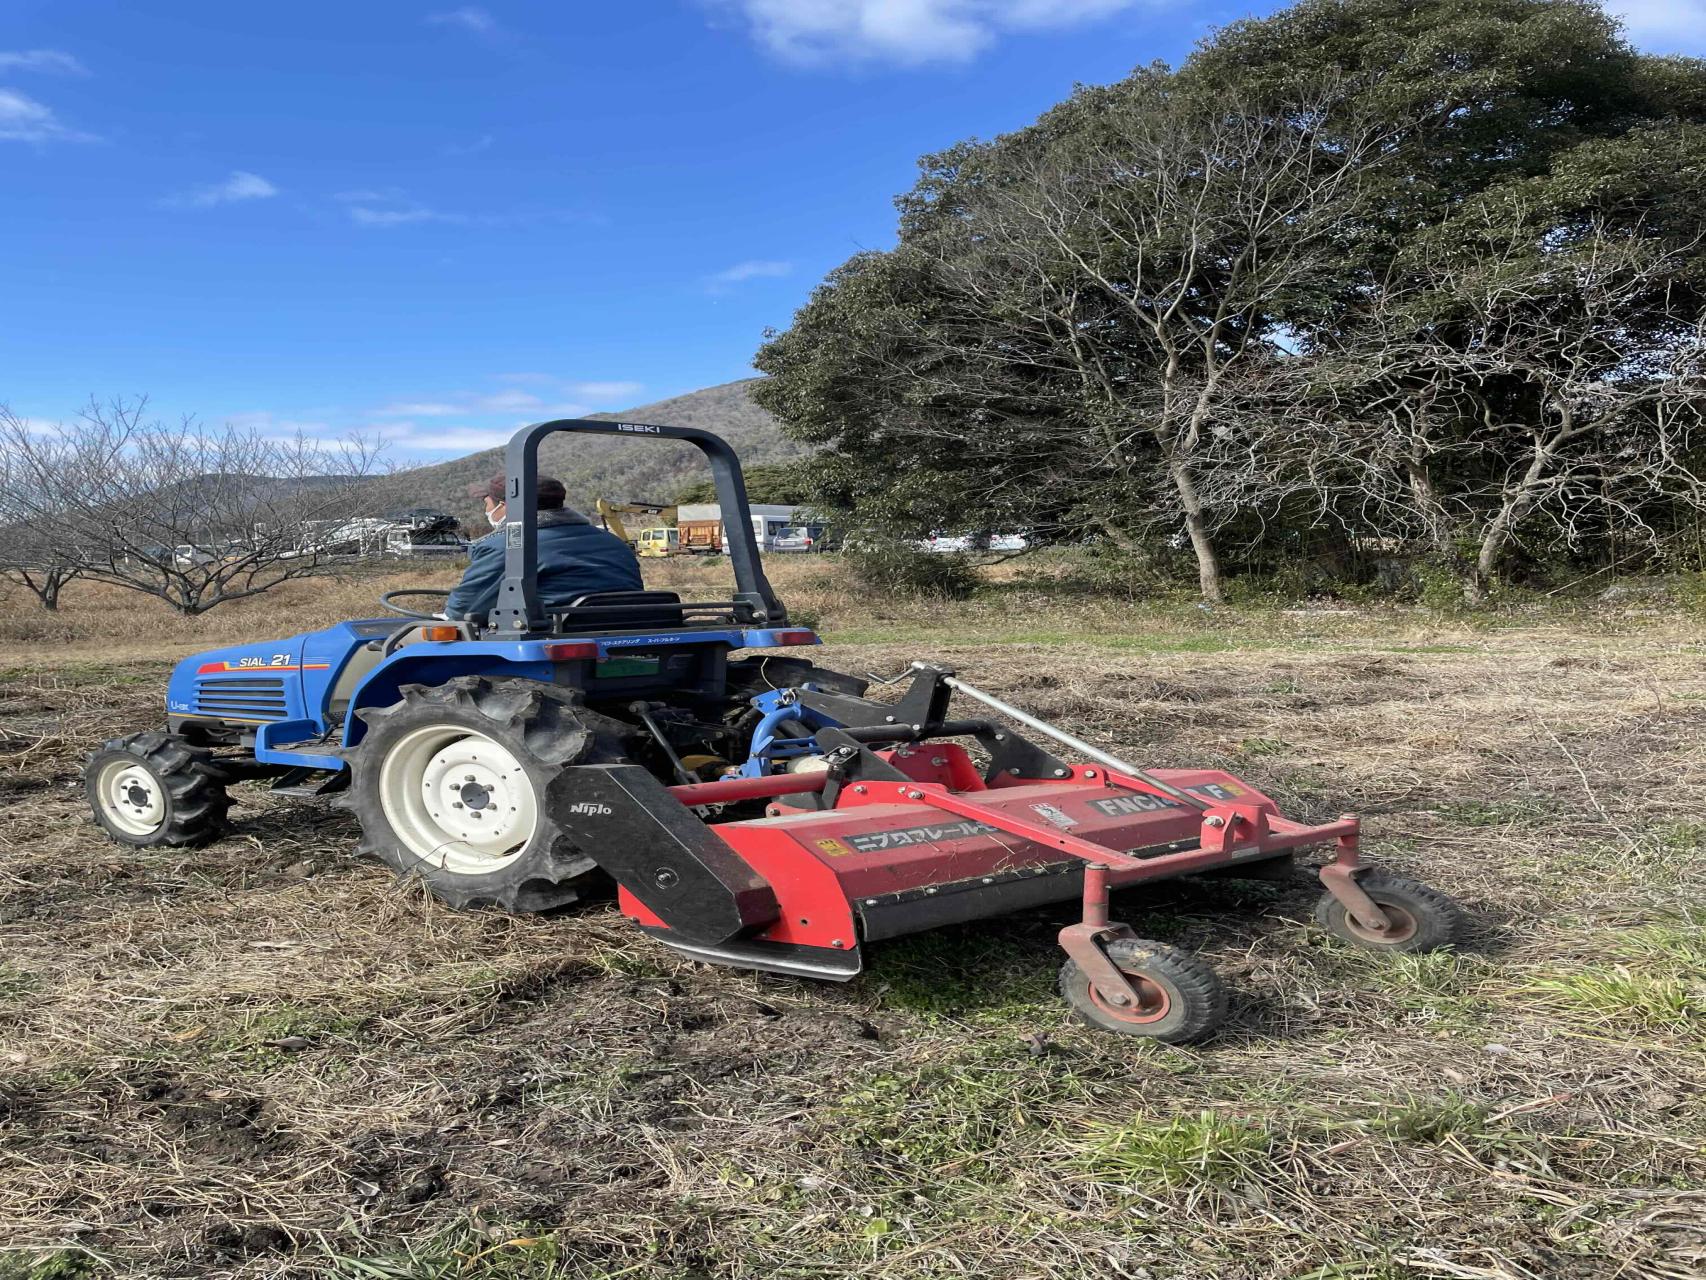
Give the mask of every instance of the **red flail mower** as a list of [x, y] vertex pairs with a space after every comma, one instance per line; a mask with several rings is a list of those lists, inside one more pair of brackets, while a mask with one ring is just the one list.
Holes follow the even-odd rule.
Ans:
[[[1193, 954], [1142, 938], [1109, 916], [1110, 892], [1157, 880], [1219, 870], [1259, 877], [1287, 867], [1299, 851], [1327, 847], [1317, 923], [1355, 945], [1416, 952], [1451, 945], [1462, 919], [1452, 899], [1424, 885], [1367, 869], [1360, 862], [1357, 817], [1311, 826], [1286, 819], [1271, 799], [1226, 772], [1202, 769], [1140, 770], [960, 680], [950, 668], [920, 663], [898, 705], [804, 685], [778, 693], [792, 730], [813, 744], [795, 771], [674, 786], [670, 810], [650, 799], [638, 773], [590, 804], [636, 816], [633, 847], [652, 845], [658, 864], [650, 884], [618, 874], [620, 909], [656, 938], [700, 960], [843, 981], [861, 972], [863, 944], [1073, 898], [1082, 899], [1082, 919], [1061, 929], [1061, 993], [1089, 1023], [1110, 1031], [1182, 1044], [1207, 1037], [1226, 1015], [1226, 995], [1214, 970]], [[692, 814], [757, 800], [768, 801], [763, 818], [703, 823]], [[955, 691], [985, 705], [1002, 719], [950, 719], [948, 701]], [[1020, 723], [1095, 763], [1070, 764], [1018, 734]], [[689, 867], [702, 892], [685, 894], [680, 872]], [[983, 765], [954, 738], [976, 741]]]

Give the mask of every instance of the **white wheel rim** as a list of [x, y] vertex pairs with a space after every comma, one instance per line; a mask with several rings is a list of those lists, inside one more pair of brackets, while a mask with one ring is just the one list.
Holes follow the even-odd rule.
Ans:
[[158, 779], [142, 764], [115, 761], [102, 768], [97, 781], [97, 793], [103, 813], [113, 825], [126, 834], [147, 837], [157, 831], [165, 821], [167, 805], [164, 789]]
[[511, 752], [485, 734], [459, 726], [434, 724], [410, 731], [388, 751], [379, 769], [379, 791], [382, 810], [393, 832], [408, 850], [425, 864], [455, 875], [484, 875], [501, 869], [519, 857], [533, 837], [537, 823], [537, 806], [533, 786], [520, 762]]

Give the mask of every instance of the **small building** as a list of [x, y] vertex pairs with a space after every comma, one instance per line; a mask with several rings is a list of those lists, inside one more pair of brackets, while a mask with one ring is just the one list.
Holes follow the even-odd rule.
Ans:
[[[677, 508], [677, 526], [680, 550], [702, 554], [727, 551], [722, 510], [718, 504], [684, 504]], [[787, 533], [795, 526], [797, 514], [803, 509], [798, 505], [753, 503], [747, 508], [756, 541], [761, 551], [778, 550], [778, 542], [787, 540]]]

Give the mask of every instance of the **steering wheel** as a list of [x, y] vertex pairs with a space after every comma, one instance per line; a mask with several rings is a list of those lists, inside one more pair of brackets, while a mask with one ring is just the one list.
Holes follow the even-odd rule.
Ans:
[[419, 612], [394, 602], [397, 597], [426, 596], [447, 597], [451, 593], [446, 589], [401, 589], [384, 592], [380, 597], [380, 604], [389, 611], [407, 618], [430, 621], [436, 619], [436, 614]]

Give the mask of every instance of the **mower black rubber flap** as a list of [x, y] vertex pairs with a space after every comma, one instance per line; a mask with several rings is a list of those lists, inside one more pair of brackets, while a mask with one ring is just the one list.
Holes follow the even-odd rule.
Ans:
[[772, 887], [644, 768], [629, 764], [575, 766], [564, 770], [552, 785], [548, 798], [554, 818], [575, 844], [686, 941], [718, 946], [775, 920], [779, 909]]

